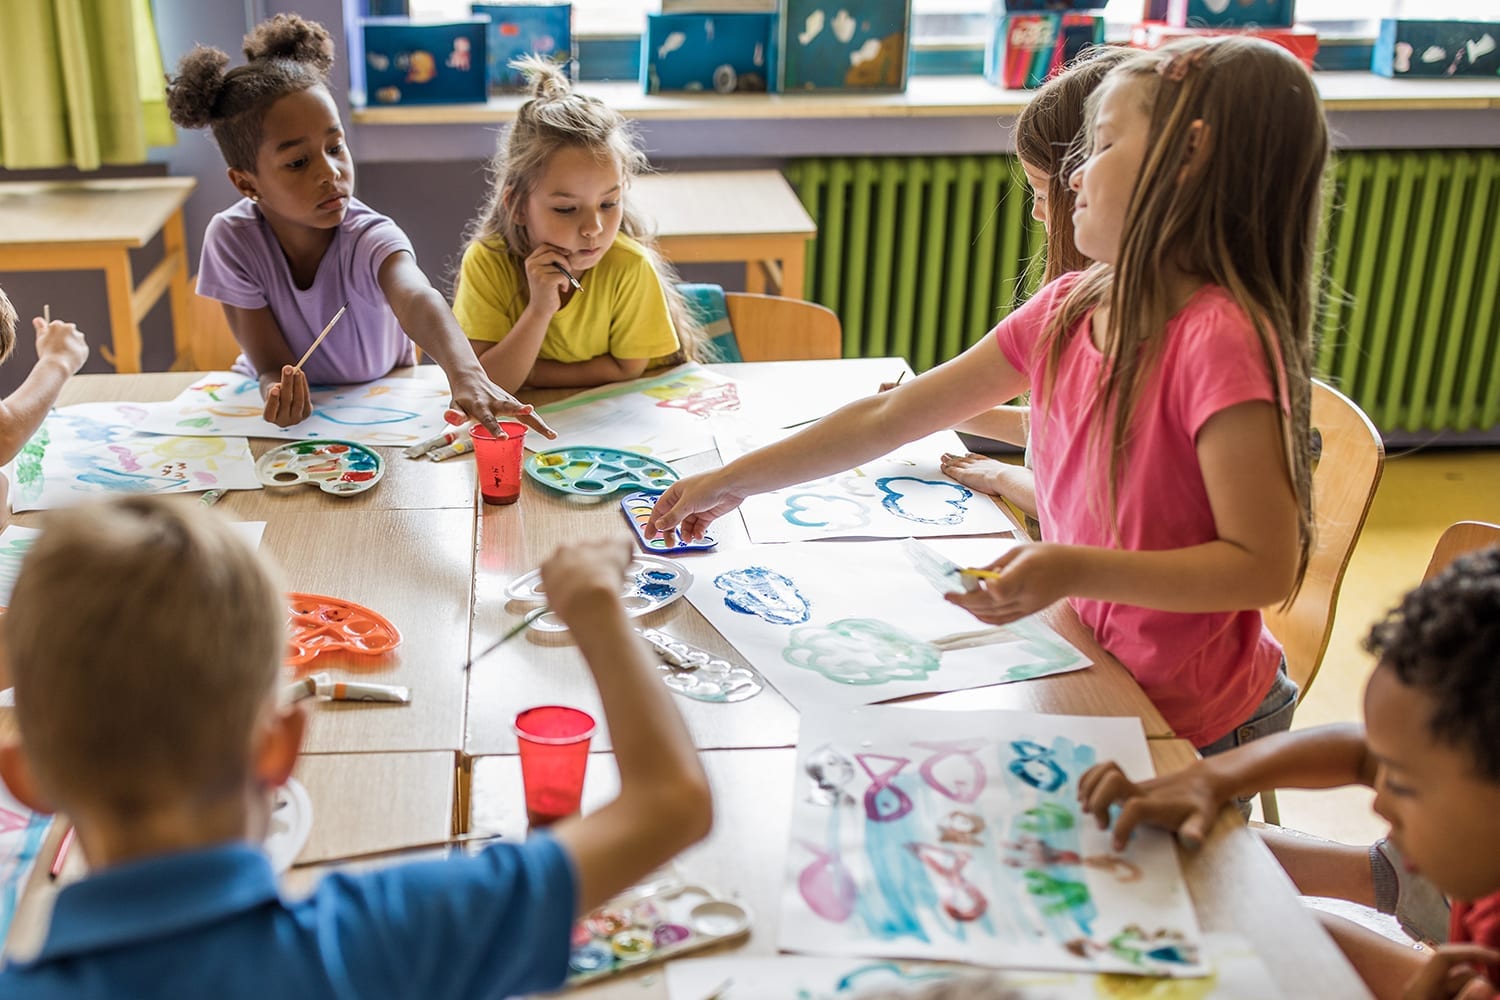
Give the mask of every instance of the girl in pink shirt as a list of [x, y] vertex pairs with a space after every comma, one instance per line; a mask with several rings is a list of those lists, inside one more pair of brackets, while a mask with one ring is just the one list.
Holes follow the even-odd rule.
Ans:
[[1294, 595], [1306, 565], [1312, 525], [1308, 415], [1315, 246], [1329, 135], [1311, 75], [1283, 49], [1251, 38], [1187, 40], [1127, 59], [1090, 97], [1083, 163], [1072, 173], [1074, 241], [1097, 266], [1056, 280], [963, 355], [893, 390], [850, 404], [797, 435], [674, 486], [657, 502], [648, 530], [675, 529], [692, 539], [748, 495], [833, 474], [1032, 390], [1038, 511], [1046, 543], [1018, 545], [991, 565], [1001, 576], [952, 599], [989, 624], [1007, 624], [1067, 597], [1106, 648], [1132, 672], [1178, 735], [1211, 752], [1288, 725], [1296, 690], [1277, 669], [1283, 657], [1257, 609]]

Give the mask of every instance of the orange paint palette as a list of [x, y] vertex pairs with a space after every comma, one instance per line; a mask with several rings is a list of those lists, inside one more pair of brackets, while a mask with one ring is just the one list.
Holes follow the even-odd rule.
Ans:
[[285, 664], [294, 667], [304, 666], [325, 652], [338, 652], [377, 657], [395, 648], [401, 641], [400, 631], [383, 616], [359, 604], [328, 596], [300, 593], [288, 593], [290, 642]]

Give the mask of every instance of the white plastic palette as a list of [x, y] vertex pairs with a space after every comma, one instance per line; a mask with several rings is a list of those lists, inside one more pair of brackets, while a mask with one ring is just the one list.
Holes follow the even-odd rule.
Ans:
[[[637, 556], [628, 567], [620, 592], [627, 615], [633, 618], [648, 614], [677, 600], [692, 584], [693, 576], [679, 564], [652, 556]], [[505, 590], [505, 596], [510, 600], [521, 602], [546, 602], [546, 597], [541, 578], [541, 573], [538, 568], [517, 578]], [[568, 629], [559, 617], [549, 611], [531, 621], [531, 628], [545, 632], [563, 632]]]
[[739, 902], [721, 897], [708, 888], [693, 884], [676, 884], [653, 890], [625, 893], [576, 922], [569, 957], [569, 975], [565, 984], [570, 987], [658, 962], [745, 936], [750, 931], [750, 912]]
[[290, 778], [276, 793], [270, 821], [270, 828], [263, 845], [275, 872], [282, 873], [289, 869], [309, 837], [313, 819], [312, 803], [304, 786], [296, 778]]

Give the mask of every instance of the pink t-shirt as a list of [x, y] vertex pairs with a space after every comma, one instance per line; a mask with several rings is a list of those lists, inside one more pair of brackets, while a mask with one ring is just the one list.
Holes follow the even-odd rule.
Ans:
[[[1215, 540], [1216, 529], [1196, 451], [1196, 435], [1213, 414], [1246, 401], [1275, 401], [1275, 392], [1254, 327], [1228, 293], [1216, 286], [1204, 286], [1170, 322], [1156, 368], [1143, 383], [1125, 453], [1120, 457], [1116, 514], [1118, 539], [1108, 514], [1109, 447], [1094, 447], [1089, 438], [1103, 358], [1089, 335], [1087, 316], [1069, 337], [1050, 394], [1042, 387], [1042, 341], [1048, 320], [1078, 278], [1076, 273], [1057, 279], [1001, 322], [994, 332], [999, 347], [1014, 368], [1032, 377], [1032, 445], [1040, 525], [1047, 541], [1138, 551], [1184, 548]], [[1202, 747], [1220, 738], [1249, 717], [1269, 690], [1283, 651], [1264, 626], [1260, 611], [1188, 614], [1092, 600], [1070, 599], [1083, 622], [1093, 630], [1099, 642], [1130, 671], [1179, 737]]]

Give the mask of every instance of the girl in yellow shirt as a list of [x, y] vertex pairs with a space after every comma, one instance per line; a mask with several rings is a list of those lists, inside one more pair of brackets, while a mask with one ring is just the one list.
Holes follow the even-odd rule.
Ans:
[[591, 386], [638, 377], [650, 366], [680, 357], [701, 358], [706, 338], [676, 287], [676, 275], [660, 257], [625, 202], [629, 179], [647, 169], [647, 160], [628, 130], [626, 120], [596, 99], [576, 94], [559, 68], [546, 60], [529, 58], [516, 63], [532, 84], [533, 96], [520, 111], [492, 165], [494, 180], [490, 203], [472, 229], [461, 267], [453, 311], [492, 380], [506, 388]]

